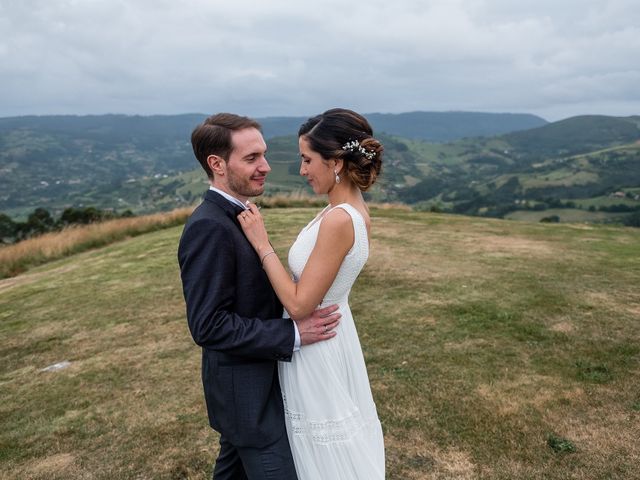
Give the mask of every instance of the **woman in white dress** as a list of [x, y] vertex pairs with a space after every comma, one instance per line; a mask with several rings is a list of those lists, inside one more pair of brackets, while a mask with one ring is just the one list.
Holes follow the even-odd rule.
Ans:
[[279, 376], [285, 407], [286, 427], [299, 480], [375, 480], [384, 478], [385, 472], [383, 435], [372, 396], [363, 356], [354, 321], [349, 308], [348, 297], [351, 288], [368, 257], [370, 220], [367, 207], [362, 195], [375, 181], [381, 170], [383, 146], [373, 136], [372, 129], [364, 117], [347, 109], [332, 109], [307, 121], [299, 130], [299, 144], [301, 159], [300, 175], [304, 175], [316, 194], [328, 194], [329, 205], [302, 230], [289, 252], [288, 260], [293, 280], [274, 252], [258, 210], [255, 205], [238, 216], [242, 228], [261, 259], [272, 286], [292, 319], [303, 318], [319, 306], [338, 304], [342, 316], [333, 338], [304, 347], [293, 355], [292, 363], [279, 363]]

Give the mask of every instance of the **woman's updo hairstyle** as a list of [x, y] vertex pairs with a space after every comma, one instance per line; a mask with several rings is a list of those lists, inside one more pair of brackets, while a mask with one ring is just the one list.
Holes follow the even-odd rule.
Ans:
[[366, 191], [374, 184], [381, 171], [382, 163], [383, 145], [373, 137], [373, 132], [369, 122], [361, 115], [348, 109], [334, 108], [307, 120], [299, 129], [298, 136], [306, 138], [311, 149], [320, 154], [324, 160], [337, 159], [342, 159], [344, 164], [343, 171], [361, 191]]

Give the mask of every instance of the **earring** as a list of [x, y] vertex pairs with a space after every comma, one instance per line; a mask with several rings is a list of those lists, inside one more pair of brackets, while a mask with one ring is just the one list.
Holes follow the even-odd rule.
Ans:
[[339, 176], [337, 171], [335, 170], [334, 169], [335, 179], [335, 183], [338, 184], [342, 181], [341, 180]]

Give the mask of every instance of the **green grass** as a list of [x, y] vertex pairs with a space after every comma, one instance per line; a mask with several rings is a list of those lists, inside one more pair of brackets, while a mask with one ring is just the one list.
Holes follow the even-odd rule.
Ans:
[[570, 440], [559, 437], [553, 434], [550, 434], [547, 440], [549, 447], [557, 453], [572, 453], [576, 451], [576, 447]]
[[[381, 209], [373, 211], [371, 259], [352, 290], [351, 300], [385, 437], [388, 479], [577, 479], [640, 478], [637, 467], [640, 461], [640, 300], [640, 230], [602, 226], [547, 225]], [[208, 427], [199, 377], [200, 355], [187, 330], [175, 253], [181, 228], [176, 226], [47, 264], [0, 283], [0, 419], [0, 479], [206, 479], [217, 450], [217, 435]], [[315, 209], [267, 209], [265, 213], [275, 247], [282, 258], [301, 227], [314, 215]], [[44, 367], [67, 359], [72, 366], [56, 372], [41, 372]]]
[[598, 174], [590, 171], [578, 171], [568, 168], [559, 168], [549, 173], [541, 174], [523, 174], [518, 176], [521, 184], [526, 189], [531, 189], [555, 186], [564, 186], [568, 187], [576, 185], [584, 185], [598, 182], [599, 178]]

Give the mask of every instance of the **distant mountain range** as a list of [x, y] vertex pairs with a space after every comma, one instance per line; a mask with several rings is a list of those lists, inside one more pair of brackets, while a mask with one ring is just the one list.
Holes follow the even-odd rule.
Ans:
[[[547, 121], [537, 116], [528, 114], [466, 112], [418, 112], [395, 114], [370, 113], [365, 115], [371, 124], [375, 132], [382, 132], [393, 135], [432, 142], [446, 142], [468, 137], [490, 136], [539, 127], [547, 124]], [[308, 117], [269, 117], [260, 119], [266, 138], [296, 134], [301, 124], [306, 121]]]
[[[581, 116], [551, 123], [532, 115], [459, 112], [413, 112], [402, 114], [367, 114], [369, 119], [385, 145], [384, 178], [369, 196], [371, 200], [407, 202], [418, 208], [497, 216], [512, 215], [516, 212], [565, 207], [607, 211], [610, 206], [624, 204], [624, 213], [635, 210], [640, 187], [640, 117]], [[204, 176], [192, 154], [189, 139], [192, 129], [206, 117], [202, 113], [170, 116], [60, 116], [0, 118], [0, 211], [18, 217], [40, 206], [56, 210], [69, 206], [92, 206], [147, 212], [196, 202], [206, 186]], [[298, 174], [297, 130], [305, 117], [270, 117], [260, 119], [269, 147], [269, 158], [273, 169], [269, 181], [269, 194], [308, 189]]]
[[[33, 131], [57, 136], [61, 139], [80, 139], [114, 144], [131, 142], [149, 146], [158, 142], [175, 141], [188, 141], [191, 131], [206, 118], [206, 114], [183, 114], [177, 115], [139, 116], [113, 115], [61, 116], [29, 116], [0, 118], [0, 133], [7, 134], [15, 130], [26, 131]], [[468, 112], [408, 112], [410, 113], [390, 114], [375, 113], [365, 114], [375, 131], [433, 142], [444, 142], [466, 137], [489, 136], [533, 128], [546, 125], [547, 121], [534, 115], [524, 114]], [[309, 117], [266, 117], [257, 119], [261, 124], [265, 138], [270, 138], [297, 134], [298, 129]]]

